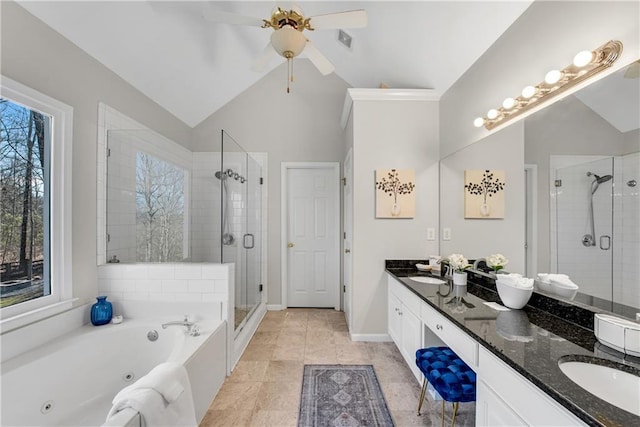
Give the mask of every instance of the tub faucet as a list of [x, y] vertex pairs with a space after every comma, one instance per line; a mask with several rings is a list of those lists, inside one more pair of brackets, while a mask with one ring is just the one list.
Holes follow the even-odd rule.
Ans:
[[164, 330], [169, 326], [185, 326], [187, 329], [187, 333], [191, 336], [199, 336], [200, 332], [198, 327], [195, 323], [188, 320], [188, 316], [186, 314], [183, 321], [174, 321], [165, 323], [161, 325]]

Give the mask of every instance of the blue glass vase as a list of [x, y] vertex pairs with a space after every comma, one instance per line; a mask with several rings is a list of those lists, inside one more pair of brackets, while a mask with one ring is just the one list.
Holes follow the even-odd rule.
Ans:
[[106, 324], [110, 322], [112, 318], [113, 311], [111, 302], [106, 301], [107, 296], [99, 296], [96, 303], [92, 305], [91, 310], [91, 323], [96, 326], [102, 325]]

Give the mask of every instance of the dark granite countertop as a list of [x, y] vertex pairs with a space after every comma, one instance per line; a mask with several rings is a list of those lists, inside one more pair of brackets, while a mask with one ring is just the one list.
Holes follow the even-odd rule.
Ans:
[[[558, 301], [559, 307], [550, 307], [555, 304], [534, 294], [529, 304], [521, 310], [497, 311], [484, 303], [501, 301], [490, 280], [476, 280], [470, 275], [467, 292], [462, 301], [455, 299], [449, 285], [426, 285], [410, 280], [410, 276], [431, 276], [430, 273], [419, 272], [414, 266], [417, 261], [406, 261], [387, 261], [386, 271], [424, 301], [429, 304], [495, 355], [590, 426], [623, 426], [640, 425], [640, 417], [620, 409], [589, 393], [574, 383], [563, 374], [557, 364], [560, 359], [572, 358], [577, 360], [617, 367], [636, 375], [640, 375], [640, 358], [627, 357], [598, 343], [593, 332], [593, 312], [570, 306], [570, 316], [564, 316], [565, 307]], [[552, 314], [558, 308], [563, 317]]]

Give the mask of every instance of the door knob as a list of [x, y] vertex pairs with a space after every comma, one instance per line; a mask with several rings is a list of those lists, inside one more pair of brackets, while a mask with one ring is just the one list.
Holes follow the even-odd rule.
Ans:
[[287, 247], [290, 248], [294, 247], [294, 244], [292, 242], [288, 242]]
[[345, 249], [345, 253], [347, 253], [347, 254], [352, 252], [349, 250], [351, 249]]

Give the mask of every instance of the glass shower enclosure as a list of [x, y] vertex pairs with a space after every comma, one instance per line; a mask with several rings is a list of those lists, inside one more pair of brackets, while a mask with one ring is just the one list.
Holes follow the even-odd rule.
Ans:
[[240, 145], [226, 132], [222, 129], [222, 154], [221, 169], [214, 174], [220, 183], [220, 202], [221, 210], [220, 227], [221, 233], [220, 244], [221, 262], [235, 264], [235, 275], [234, 316], [236, 334], [240, 332], [247, 320], [260, 303], [262, 288], [262, 196], [262, 169], [258, 161], [242, 149]]
[[111, 263], [156, 263], [179, 262], [204, 263], [231, 263], [235, 264], [233, 292], [228, 303], [234, 306], [234, 323], [236, 336], [261, 302], [262, 282], [262, 169], [260, 163], [248, 153], [224, 130], [209, 151], [192, 151], [151, 131], [143, 130], [114, 130], [108, 132], [106, 223], [106, 262]]
[[580, 287], [580, 292], [593, 298], [589, 303], [604, 308], [611, 309], [603, 303], [610, 302], [638, 308], [640, 301], [640, 268], [637, 262], [640, 256], [640, 194], [637, 186], [640, 169], [640, 152], [618, 156], [556, 156], [560, 164], [553, 171], [551, 197], [551, 271], [568, 274]]

